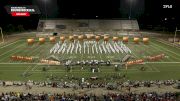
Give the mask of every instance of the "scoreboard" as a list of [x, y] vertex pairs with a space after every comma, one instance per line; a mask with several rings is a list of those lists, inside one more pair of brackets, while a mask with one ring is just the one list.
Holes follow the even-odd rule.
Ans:
[[32, 14], [40, 14], [40, 11], [38, 7], [33, 5], [29, 5], [15, 6], [7, 5], [9, 6], [5, 6], [5, 8], [9, 15], [10, 13], [12, 17], [13, 16], [30, 16]]

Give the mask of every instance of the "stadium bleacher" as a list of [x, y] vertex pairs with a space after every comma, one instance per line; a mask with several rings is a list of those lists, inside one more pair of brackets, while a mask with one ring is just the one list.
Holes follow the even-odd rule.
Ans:
[[82, 20], [66, 20], [62, 19], [64, 20], [40, 20], [38, 26], [37, 30], [40, 31], [65, 31], [74, 30], [72, 31], [79, 29], [81, 31], [89, 31], [89, 29], [93, 31], [99, 30], [100, 29], [104, 31], [122, 30], [139, 30], [139, 26], [137, 20], [97, 20], [93, 19], [87, 20], [80, 19]]

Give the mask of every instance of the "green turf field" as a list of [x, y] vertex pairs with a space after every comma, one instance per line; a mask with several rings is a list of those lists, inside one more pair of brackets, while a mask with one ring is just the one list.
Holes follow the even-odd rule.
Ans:
[[[159, 61], [153, 62], [151, 62], [145, 61], [145, 64], [129, 66], [127, 71], [125, 68], [120, 69], [119, 71], [115, 71], [114, 66], [104, 66], [100, 67], [101, 72], [97, 73], [94, 73], [90, 72], [90, 70], [89, 66], [85, 67], [85, 69], [81, 71], [81, 67], [75, 66], [74, 65], [71, 72], [67, 72], [64, 66], [59, 66], [43, 65], [39, 63], [39, 60], [46, 57], [50, 56], [49, 49], [55, 45], [47, 41], [44, 45], [39, 45], [38, 42], [37, 42], [31, 46], [27, 45], [26, 40], [27, 39], [21, 39], [14, 42], [5, 44], [6, 45], [0, 45], [0, 80], [30, 80], [28, 79], [40, 81], [43, 80], [47, 80], [51, 75], [55, 76], [59, 79], [58, 80], [70, 78], [70, 77], [79, 78], [83, 77], [85, 78], [89, 78], [93, 76], [97, 76], [103, 80], [105, 79], [107, 80], [111, 80], [111, 76], [121, 75], [126, 74], [126, 79], [135, 80], [154, 80], [159, 79], [157, 80], [163, 79], [161, 80], [168, 79], [180, 79], [180, 49], [176, 48], [160, 42], [156, 39], [151, 39], [148, 45], [144, 45], [141, 41], [139, 44], [135, 44], [131, 41], [127, 44], [126, 45], [132, 50], [132, 54], [135, 58], [136, 59], [140, 59], [150, 55], [155, 55], [163, 53], [165, 54], [165, 58]], [[59, 58], [63, 59], [82, 60], [89, 60], [94, 59], [101, 60], [110, 60], [112, 61], [120, 59], [126, 55], [124, 54], [115, 54], [111, 53], [113, 54], [88, 54], [90, 55], [84, 54], [71, 54], [73, 55], [65, 54], [56, 54]], [[19, 61], [13, 61], [9, 58], [13, 55], [27, 56], [31, 56], [36, 58], [36, 60], [32, 63], [27, 63]], [[141, 71], [140, 68], [143, 65], [146, 69], [145, 71]], [[41, 70], [43, 67], [47, 67], [48, 69], [46, 72]], [[22, 74], [27, 74], [27, 76], [22, 76]]]

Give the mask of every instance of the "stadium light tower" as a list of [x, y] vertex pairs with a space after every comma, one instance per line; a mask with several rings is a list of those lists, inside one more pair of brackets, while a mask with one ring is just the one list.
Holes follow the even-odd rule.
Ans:
[[44, 3], [45, 17], [47, 21], [47, 2], [51, 1], [49, 0], [41, 0], [42, 3]]
[[45, 8], [46, 19], [47, 21], [47, 6], [46, 8], [47, 4], [46, 6], [48, 0], [44, 0]]
[[129, 21], [131, 19], [132, 7], [132, 2], [135, 0], [129, 0]]

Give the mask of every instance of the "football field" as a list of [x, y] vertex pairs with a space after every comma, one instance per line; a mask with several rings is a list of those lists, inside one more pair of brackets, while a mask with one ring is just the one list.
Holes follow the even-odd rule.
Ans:
[[[72, 66], [72, 70], [68, 72], [67, 71], [64, 65], [45, 65], [40, 63], [40, 60], [48, 57], [52, 55], [49, 51], [55, 44], [51, 43], [46, 39], [45, 43], [40, 45], [37, 38], [36, 42], [32, 45], [27, 45], [25, 37], [24, 39], [20, 39], [13, 42], [4, 44], [5, 45], [0, 45], [0, 80], [18, 80], [22, 81], [31, 80], [40, 81], [47, 80], [53, 76], [58, 80], [66, 79], [71, 78], [78, 78], [76, 79], [84, 78], [88, 79], [89, 78], [95, 76], [104, 80], [111, 80], [111, 77], [115, 76], [119, 76], [126, 75], [126, 79], [135, 80], [153, 80], [176, 79], [180, 79], [180, 49], [166, 44], [161, 42], [154, 38], [150, 40], [149, 44], [145, 45], [145, 44], [141, 42], [137, 44], [130, 40], [126, 45], [132, 52], [131, 53], [135, 60], [140, 59], [146, 58], [148, 56], [152, 56], [160, 54], [166, 54], [164, 58], [157, 61], [144, 61], [144, 64], [133, 65], [129, 66], [127, 70], [123, 67], [117, 71], [114, 69], [114, 65], [108, 66], [100, 66], [100, 72], [91, 73], [90, 66], [85, 66], [83, 70], [81, 70], [81, 66]], [[57, 57], [61, 60], [71, 59], [72, 61], [81, 60], [108, 60], [113, 61], [116, 63], [120, 63], [120, 61], [126, 54], [119, 53], [95, 54], [69, 54], [66, 53], [62, 54], [52, 54]], [[35, 58], [33, 62], [13, 61], [10, 57], [14, 55], [17, 56], [27, 56]], [[140, 70], [141, 67], [144, 67], [146, 69], [144, 71]], [[45, 66], [47, 69], [46, 71], [42, 71]], [[60, 40], [56, 40], [57, 43]]]

